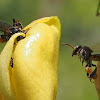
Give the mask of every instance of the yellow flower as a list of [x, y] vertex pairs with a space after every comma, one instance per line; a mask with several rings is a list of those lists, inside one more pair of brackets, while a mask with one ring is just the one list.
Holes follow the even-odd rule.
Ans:
[[[55, 100], [56, 98], [57, 89], [58, 77], [58, 57], [59, 51], [60, 31], [60, 23], [59, 19], [55, 16], [50, 17], [42, 18], [32, 22], [32, 23], [25, 27], [26, 28], [23, 29], [28, 31], [26, 35], [23, 33], [17, 33], [12, 36], [5, 46], [0, 55], [0, 91], [1, 97], [0, 95], [0, 100]], [[24, 38], [25, 39], [19, 41], [16, 46], [14, 43], [17, 37], [21, 35], [26, 37]], [[13, 68], [11, 68], [10, 63], [11, 57], [13, 57]]]

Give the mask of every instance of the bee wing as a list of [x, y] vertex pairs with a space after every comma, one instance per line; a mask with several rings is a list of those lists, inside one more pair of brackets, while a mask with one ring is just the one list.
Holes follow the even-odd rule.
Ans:
[[90, 56], [90, 59], [96, 61], [100, 61], [100, 54], [94, 54]]
[[100, 54], [100, 42], [97, 41], [97, 43], [90, 43], [92, 44], [90, 48], [93, 50], [92, 54]]
[[5, 30], [8, 30], [11, 26], [4, 22], [5, 21], [0, 20], [0, 31], [5, 32], [7, 31]]
[[3, 35], [0, 35], [0, 36], [0, 43], [2, 43], [7, 42], [7, 38], [1, 36]]

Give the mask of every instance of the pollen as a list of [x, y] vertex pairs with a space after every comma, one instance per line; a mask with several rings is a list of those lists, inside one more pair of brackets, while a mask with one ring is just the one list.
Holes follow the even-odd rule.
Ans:
[[88, 74], [92, 74], [92, 67], [88, 67], [88, 65], [85, 69], [85, 70]]

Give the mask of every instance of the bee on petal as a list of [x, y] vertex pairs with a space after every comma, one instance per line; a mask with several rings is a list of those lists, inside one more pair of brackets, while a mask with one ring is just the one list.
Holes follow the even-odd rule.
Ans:
[[[2, 33], [4, 34], [0, 35], [0, 43], [3, 43], [8, 41], [13, 34], [20, 32], [22, 32], [26, 34], [28, 32], [24, 30], [23, 31], [23, 27], [21, 23], [21, 22], [15, 19], [13, 19], [13, 25], [12, 26], [8, 24], [3, 21], [0, 21], [0, 31], [4, 32]], [[22, 36], [18, 36], [16, 40], [19, 41], [25, 37]], [[13, 67], [13, 58], [11, 58], [10, 62], [10, 66]]]
[[[3, 21], [0, 21], [0, 31], [1, 31], [5, 34], [0, 35], [0, 43], [3, 43], [8, 41], [13, 34], [20, 32], [22, 32], [26, 34], [27, 31], [23, 30], [23, 26], [22, 26], [21, 22], [15, 19], [13, 19], [13, 25], [12, 26], [8, 24]], [[24, 38], [25, 37], [20, 36], [17, 38], [17, 42], [18, 41]]]

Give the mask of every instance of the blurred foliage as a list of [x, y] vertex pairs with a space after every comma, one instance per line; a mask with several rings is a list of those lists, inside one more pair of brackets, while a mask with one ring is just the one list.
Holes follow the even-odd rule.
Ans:
[[[96, 17], [97, 7], [99, 0], [0, 0], [0, 19], [2, 19], [9, 23], [10, 24], [12, 24], [12, 18], [15, 18], [19, 20], [23, 23], [23, 26], [25, 26], [32, 21], [39, 18], [47, 16], [51, 16], [55, 15], [59, 17], [61, 21], [62, 27], [62, 31], [61, 42], [63, 43], [65, 42], [70, 44], [74, 46], [81, 44], [81, 45], [85, 45], [91, 47], [99, 52], [100, 52], [100, 46], [99, 48], [100, 42], [100, 16]], [[66, 46], [60, 46], [59, 71], [59, 86], [58, 91], [57, 100], [98, 100], [97, 94], [96, 91], [94, 84], [90, 82], [88, 78], [87, 79], [86, 74], [84, 70], [84, 66], [82, 69], [81, 64], [77, 58], [78, 57], [71, 57], [72, 49]], [[2, 50], [2, 49], [5, 44], [0, 44], [0, 50]]]

